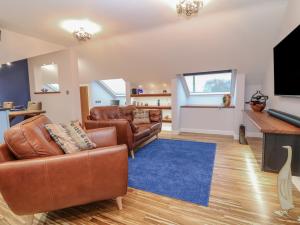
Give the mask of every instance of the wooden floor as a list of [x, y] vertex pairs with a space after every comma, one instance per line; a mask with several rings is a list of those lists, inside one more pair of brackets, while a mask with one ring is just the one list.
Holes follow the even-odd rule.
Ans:
[[[276, 174], [260, 172], [260, 149], [261, 141], [256, 139], [250, 140], [250, 146], [240, 145], [230, 137], [189, 134], [175, 135], [168, 133], [162, 133], [160, 137], [210, 142], [217, 143], [217, 150], [210, 198], [209, 207], [204, 207], [197, 205], [130, 188], [123, 201], [124, 207], [123, 211], [118, 211], [114, 200], [105, 201], [44, 214], [39, 214], [35, 216], [34, 224], [42, 225], [45, 224], [80, 224], [85, 225], [89, 224], [93, 225], [114, 224], [186, 224], [230, 224], [234, 225], [245, 224], [297, 224], [295, 221], [286, 219], [284, 220], [276, 217], [272, 212], [279, 209], [279, 205], [276, 192]], [[0, 198], [0, 224], [19, 224], [22, 218], [13, 215], [7, 207], [3, 200]], [[291, 212], [293, 218], [300, 214], [300, 193], [293, 189], [296, 209]]]

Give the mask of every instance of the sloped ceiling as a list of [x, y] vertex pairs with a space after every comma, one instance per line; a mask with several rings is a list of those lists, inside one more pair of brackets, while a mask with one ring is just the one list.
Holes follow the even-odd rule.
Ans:
[[0, 64], [16, 61], [27, 58], [37, 56], [64, 49], [65, 47], [32, 37], [7, 30], [3, 29], [2, 30], [0, 26], [1, 33], [0, 50]]
[[287, 1], [260, 1], [255, 4], [248, 4], [237, 7], [215, 10], [214, 12], [201, 14], [197, 17], [189, 20], [182, 19], [177, 22], [129, 34], [119, 36], [102, 41], [95, 41], [88, 44], [76, 47], [80, 57], [80, 66], [81, 82], [85, 82], [93, 79], [115, 77], [122, 77], [138, 84], [169, 82], [177, 74], [190, 72], [219, 70], [232, 68], [246, 74], [248, 84], [256, 84], [260, 83], [269, 63], [273, 46], [285, 11]]
[[[84, 0], [45, 0], [41, 1], [31, 0], [22, 1], [16, 0], [3, 0], [0, 9], [0, 26], [10, 30], [42, 39], [57, 44], [75, 48], [80, 58], [80, 78], [82, 83], [105, 78], [121, 77], [135, 83], [168, 82], [178, 73], [235, 68], [246, 74], [248, 83], [259, 83], [271, 56], [269, 51], [272, 47], [286, 9], [287, 0], [210, 0], [208, 5], [200, 12], [198, 17], [187, 20], [177, 16], [173, 6], [176, 4], [176, 0], [112, 0], [106, 1]], [[103, 31], [94, 37], [92, 41], [85, 44], [78, 44], [71, 35], [60, 28], [59, 23], [66, 19], [80, 19], [87, 18], [102, 25]]]

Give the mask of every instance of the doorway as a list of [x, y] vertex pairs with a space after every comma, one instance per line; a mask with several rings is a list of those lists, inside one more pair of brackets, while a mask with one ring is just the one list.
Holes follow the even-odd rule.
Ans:
[[81, 107], [82, 121], [83, 127], [85, 123], [85, 121], [86, 121], [89, 114], [89, 87], [87, 86], [80, 86], [80, 93]]

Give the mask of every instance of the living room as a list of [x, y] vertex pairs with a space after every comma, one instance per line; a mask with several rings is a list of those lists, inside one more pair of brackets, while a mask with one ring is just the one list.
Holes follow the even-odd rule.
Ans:
[[297, 60], [300, 34], [300, 2], [296, 0], [199, 0], [91, 1], [29, 1], [5, 0], [0, 8], [0, 121], [0, 224], [291, 224], [300, 223], [300, 155], [298, 151], [300, 144], [299, 70]]

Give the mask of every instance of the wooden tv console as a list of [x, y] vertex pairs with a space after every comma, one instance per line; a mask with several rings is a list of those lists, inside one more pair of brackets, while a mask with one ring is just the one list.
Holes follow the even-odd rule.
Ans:
[[272, 172], [277, 172], [281, 169], [285, 162], [287, 157], [287, 151], [282, 148], [282, 146], [288, 145], [292, 146], [293, 150], [292, 167], [292, 174], [295, 176], [300, 176], [300, 128], [283, 121], [271, 116], [266, 112], [262, 112], [244, 111], [245, 114], [249, 119], [263, 134], [262, 166], [261, 167], [263, 171]]

